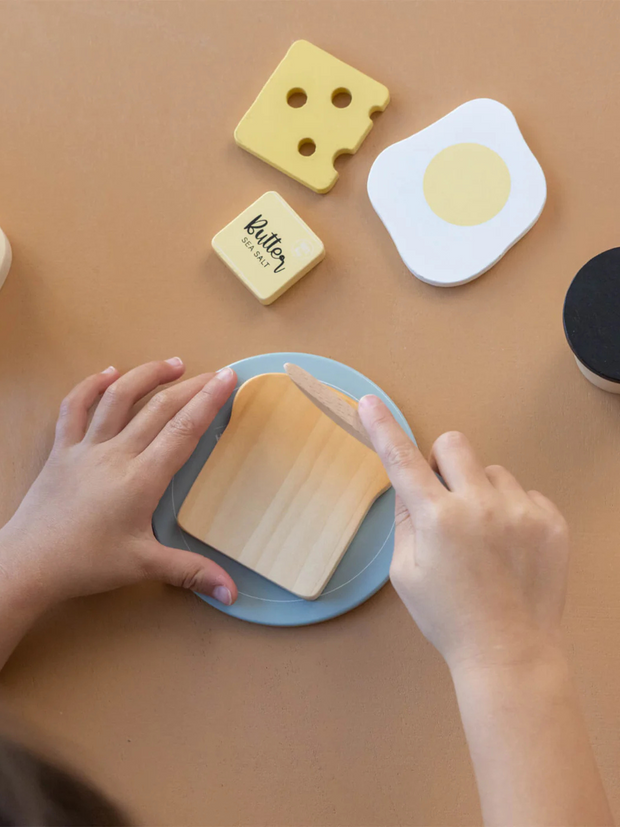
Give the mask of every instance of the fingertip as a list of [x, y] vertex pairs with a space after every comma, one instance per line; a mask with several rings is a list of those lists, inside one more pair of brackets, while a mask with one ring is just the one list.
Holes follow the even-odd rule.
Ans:
[[235, 582], [225, 569], [212, 561], [208, 558], [202, 558], [202, 570], [195, 583], [189, 586], [193, 590], [210, 597], [223, 605], [228, 606], [232, 605], [237, 600], [238, 592]]
[[121, 376], [120, 371], [112, 366], [111, 366], [98, 375], [99, 397], [100, 397], [113, 385], [118, 381]]
[[361, 398], [358, 404], [358, 412], [361, 422], [371, 438], [379, 437], [382, 427], [389, 427], [392, 423], [396, 424], [390, 411], [383, 401], [373, 394], [369, 394]]
[[375, 421], [377, 415], [385, 406], [377, 396], [373, 394], [362, 396], [358, 403], [358, 412], [364, 426], [367, 427]]
[[235, 603], [238, 597], [238, 591], [236, 585], [232, 579], [228, 576], [226, 572], [222, 572], [219, 580], [214, 586], [210, 594], [212, 598], [213, 598], [224, 605], [229, 606]]
[[232, 605], [233, 601], [232, 593], [226, 586], [222, 585], [217, 585], [213, 590], [211, 596], [216, 600], [226, 606]]
[[223, 384], [236, 384], [237, 376], [234, 370], [228, 366], [227, 366], [215, 372], [213, 379], [214, 379]]
[[179, 357], [172, 357], [163, 361], [167, 368], [167, 378], [171, 375], [176, 379], [180, 378], [185, 372], [186, 368], [181, 358]]
[[219, 397], [222, 392], [225, 392], [228, 397], [234, 388], [237, 382], [237, 376], [234, 370], [229, 367], [225, 367], [210, 376], [202, 390], [210, 395], [216, 395]]
[[238, 598], [238, 590], [235, 582], [226, 571], [226, 581], [225, 585], [229, 590], [231, 594], [232, 599], [232, 603], [236, 602]]
[[232, 606], [236, 601], [239, 595], [235, 586], [234, 583], [227, 585], [223, 585], [221, 584], [215, 587], [211, 593], [211, 597], [219, 603], [220, 603], [224, 606]]
[[377, 406], [380, 402], [379, 398], [373, 394], [367, 394], [360, 398], [358, 405], [360, 409], [365, 409], [372, 408]]
[[92, 378], [93, 383], [99, 387], [99, 395], [103, 394], [108, 388], [118, 380], [121, 374], [119, 370], [113, 366], [110, 366], [97, 374], [94, 374]]

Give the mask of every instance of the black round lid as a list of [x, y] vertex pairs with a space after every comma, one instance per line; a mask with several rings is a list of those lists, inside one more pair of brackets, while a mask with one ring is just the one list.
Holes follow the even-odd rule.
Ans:
[[592, 372], [609, 381], [620, 382], [620, 247], [599, 254], [582, 267], [573, 280], [566, 295], [563, 313], [564, 327], [568, 343], [579, 361]]

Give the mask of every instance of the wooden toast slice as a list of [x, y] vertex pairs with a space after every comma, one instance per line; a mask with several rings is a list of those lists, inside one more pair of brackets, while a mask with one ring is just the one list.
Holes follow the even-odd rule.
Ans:
[[316, 599], [325, 587], [374, 501], [391, 486], [377, 455], [327, 417], [301, 392], [286, 374], [263, 374], [247, 381], [237, 392], [228, 426], [195, 481], [180, 510], [177, 522], [186, 532], [306, 600]]

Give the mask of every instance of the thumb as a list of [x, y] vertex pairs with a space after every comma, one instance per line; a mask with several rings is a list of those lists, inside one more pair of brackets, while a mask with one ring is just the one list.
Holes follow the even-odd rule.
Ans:
[[236, 601], [238, 593], [235, 583], [223, 568], [208, 558], [196, 553], [161, 545], [155, 540], [147, 546], [144, 566], [147, 578], [167, 583], [173, 586], [184, 588], [211, 597], [225, 605], [230, 605]]

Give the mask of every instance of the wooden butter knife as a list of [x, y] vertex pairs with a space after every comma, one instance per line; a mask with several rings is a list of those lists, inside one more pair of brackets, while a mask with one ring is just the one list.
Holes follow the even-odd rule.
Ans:
[[322, 412], [347, 432], [371, 450], [375, 450], [365, 429], [361, 422], [355, 402], [349, 403], [330, 388], [318, 380], [304, 369], [294, 364], [286, 363], [284, 368], [289, 377], [297, 386], [315, 405]]

